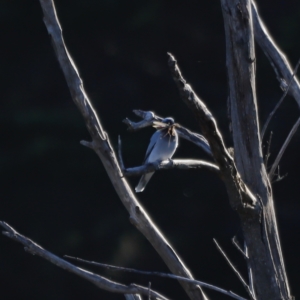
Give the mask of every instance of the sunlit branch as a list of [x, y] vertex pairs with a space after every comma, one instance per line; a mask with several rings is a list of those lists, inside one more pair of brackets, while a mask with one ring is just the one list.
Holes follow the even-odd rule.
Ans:
[[149, 291], [149, 289], [145, 287], [133, 284], [131, 285], [125, 285], [111, 280], [104, 277], [83, 269], [76, 266], [62, 259], [50, 252], [40, 246], [28, 238], [20, 234], [10, 226], [6, 223], [0, 221], [0, 225], [6, 230], [2, 232], [4, 235], [24, 245], [26, 251], [34, 255], [37, 255], [49, 261], [55, 265], [76, 275], [81, 277], [97, 286], [102, 289], [112, 292], [126, 294], [142, 294], [146, 296], [151, 295], [151, 297], [160, 299], [167, 300], [167, 298], [152, 290]]
[[121, 271], [139, 274], [147, 275], [151, 275], [168, 278], [180, 280], [178, 281], [184, 281], [200, 285], [201, 286], [222, 293], [231, 297], [235, 299], [242, 300], [246, 300], [246, 299], [240, 296], [239, 296], [231, 291], [228, 291], [213, 285], [206, 283], [202, 281], [190, 279], [175, 275], [171, 274], [153, 271], [143, 271], [135, 269], [129, 268], [120, 267], [106, 264], [98, 263], [99, 262], [90, 261], [79, 258], [66, 255], [64, 257], [74, 260], [92, 265], [105, 268], [111, 270]]

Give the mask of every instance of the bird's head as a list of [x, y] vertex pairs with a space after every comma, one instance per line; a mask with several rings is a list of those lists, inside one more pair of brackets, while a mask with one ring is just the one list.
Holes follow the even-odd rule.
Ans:
[[163, 118], [162, 122], [168, 125], [174, 125], [175, 122], [173, 118], [172, 117], [168, 117], [164, 119]]
[[163, 129], [167, 129], [167, 133], [170, 135], [174, 136], [175, 134], [175, 129], [176, 125], [174, 119], [170, 117], [169, 117], [162, 119], [162, 121], [154, 121], [152, 126], [158, 130]]

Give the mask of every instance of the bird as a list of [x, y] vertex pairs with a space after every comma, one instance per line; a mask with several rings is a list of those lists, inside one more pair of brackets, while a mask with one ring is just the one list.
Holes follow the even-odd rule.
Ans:
[[[145, 155], [144, 164], [171, 159], [175, 152], [178, 145], [178, 135], [175, 128], [174, 119], [169, 116], [161, 121], [154, 121], [153, 125], [157, 130], [152, 136], [148, 147]], [[151, 172], [143, 175], [135, 189], [136, 193], [142, 192], [151, 178], [155, 172]]]

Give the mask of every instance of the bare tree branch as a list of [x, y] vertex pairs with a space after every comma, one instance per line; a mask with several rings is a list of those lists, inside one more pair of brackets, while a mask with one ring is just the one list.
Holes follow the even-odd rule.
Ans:
[[287, 94], [293, 81], [293, 79], [298, 69], [300, 64], [300, 60], [299, 59], [295, 67], [292, 76], [292, 78], [289, 83], [285, 89], [283, 94], [282, 96], [272, 111], [269, 115], [267, 119], [261, 132], [261, 138], [263, 141], [263, 138], [269, 123], [275, 113], [279, 107], [281, 105]]
[[131, 121], [127, 118], [123, 120], [123, 124], [124, 123], [128, 126], [128, 130], [130, 131], [134, 131], [139, 130], [146, 127], [151, 126], [152, 126], [154, 121], [162, 121], [162, 118], [158, 116], [156, 116], [153, 112], [149, 111], [135, 110], [132, 111], [138, 116], [143, 119], [142, 121], [138, 122], [133, 122]]
[[[260, 135], [255, 80], [255, 57], [253, 23], [254, 15], [250, 0], [221, 0], [225, 28], [226, 42], [226, 58], [229, 86], [229, 92], [233, 139], [234, 143], [234, 159], [238, 170], [243, 180], [252, 192], [256, 195], [261, 205], [261, 209], [254, 210], [251, 217], [239, 212], [245, 241], [247, 246], [249, 259], [247, 260], [248, 268], [252, 271], [255, 297], [262, 299], [287, 299], [291, 298], [282, 254], [274, 208], [271, 185], [264, 165]], [[259, 36], [260, 33], [256, 29], [255, 33]], [[289, 75], [287, 82], [291, 79]]]
[[135, 269], [129, 268], [120, 267], [106, 264], [104, 264], [79, 258], [66, 255], [64, 257], [74, 260], [92, 265], [98, 266], [99, 267], [103, 267], [107, 269], [135, 273], [139, 274], [163, 277], [165, 278], [176, 279], [180, 281], [184, 281], [196, 284], [198, 284], [204, 287], [224, 294], [236, 299], [242, 300], [246, 300], [246, 299], [231, 292], [210, 284], [206, 283], [202, 281], [190, 279], [179, 276], [178, 276], [171, 274], [153, 271], [143, 271]]
[[[98, 117], [90, 101], [87, 96], [81, 79], [74, 63], [68, 52], [63, 40], [62, 31], [57, 16], [53, 1], [51, 0], [39, 0], [44, 14], [44, 21], [47, 29], [52, 39], [53, 45], [61, 68], [64, 74], [72, 96], [73, 100], [82, 114], [89, 132], [92, 138], [89, 146], [94, 150], [101, 160], [114, 187], [120, 199], [130, 215], [130, 222], [147, 238], [171, 271], [174, 274], [189, 278], [193, 278], [190, 272], [159, 230], [154, 224], [142, 206], [138, 201], [122, 174], [116, 157], [111, 145], [107, 134], [103, 129]], [[189, 283], [180, 282], [190, 299], [201, 300], [206, 298], [200, 287]]]
[[157, 299], [167, 300], [169, 299], [156, 292], [145, 287], [133, 284], [129, 285], [124, 285], [110, 280], [104, 277], [83, 269], [76, 266], [62, 259], [48, 251], [43, 248], [28, 238], [20, 234], [5, 222], [0, 221], [0, 225], [5, 229], [2, 233], [6, 236], [24, 245], [26, 251], [34, 255], [37, 255], [49, 261], [59, 267], [70, 272], [79, 276], [89, 281], [94, 284], [98, 287], [105, 290], [112, 292], [126, 294], [142, 294], [148, 296], [149, 292], [152, 298]]
[[[255, 293], [253, 279], [252, 272], [252, 268], [250, 264], [248, 264], [248, 274], [249, 286], [250, 290], [254, 293], [253, 294]], [[248, 249], [245, 241], [244, 244], [244, 249], [245, 257], [248, 258], [249, 258], [248, 253]]]
[[220, 170], [222, 180], [224, 181], [230, 198], [232, 201], [232, 205], [234, 209], [243, 211], [247, 208], [249, 208], [249, 213], [253, 208], [258, 209], [257, 202], [255, 197], [241, 179], [234, 162], [226, 147], [225, 147], [223, 139], [212, 114], [186, 81], [183, 77], [175, 59], [174, 56], [169, 53], [169, 66], [174, 80], [179, 90], [182, 100], [184, 101], [194, 114], [198, 122], [205, 137], [208, 141], [215, 160]]
[[298, 118], [298, 119], [294, 125], [285, 141], [280, 150], [273, 164], [269, 173], [269, 177], [271, 181], [274, 176], [275, 170], [276, 170], [283, 155], [294, 134], [295, 134], [300, 124], [300, 118]]
[[272, 183], [278, 182], [282, 180], [286, 177], [287, 177], [288, 173], [286, 173], [286, 174], [282, 176], [281, 174], [280, 176], [280, 167], [278, 164], [277, 170], [276, 174], [274, 171], [274, 175], [276, 175], [276, 179], [274, 179], [273, 178]]
[[286, 57], [275, 43], [268, 32], [266, 27], [260, 18], [257, 11], [254, 1], [251, 1], [252, 15], [253, 19], [253, 23], [255, 35], [255, 39], [261, 48], [264, 52], [273, 67], [280, 85], [282, 85], [282, 78], [286, 83], [290, 83], [289, 92], [295, 99], [300, 108], [300, 87], [299, 83], [297, 79], [293, 74], [292, 70]]
[[249, 259], [249, 257], [247, 255], [242, 249], [237, 240], [236, 236], [235, 235], [232, 239], [232, 242], [233, 244], [236, 248], [242, 255], [245, 259]]
[[216, 240], [217, 239], [213, 239], [214, 242], [217, 248], [222, 255], [223, 256], [230, 267], [236, 275], [243, 285], [251, 299], [254, 300], [255, 300], [255, 297], [250, 289], [248, 284], [245, 281], [239, 272], [235, 267], [228, 257], [224, 251], [221, 247]]
[[198, 169], [206, 169], [215, 173], [219, 174], [219, 168], [214, 164], [204, 161], [200, 160], [182, 159], [173, 159], [175, 160], [171, 160], [154, 163], [148, 163], [148, 164], [137, 167], [124, 169], [124, 173], [123, 171], [124, 176], [133, 176], [140, 175], [151, 172], [159, 170], [166, 170], [179, 169], [183, 170]]
[[[245, 110], [244, 96], [249, 97], [253, 103], [255, 95], [250, 96], [246, 93], [245, 86], [239, 80], [248, 80], [242, 77], [249, 76], [249, 64], [253, 64], [253, 53], [242, 48], [241, 45], [248, 46], [248, 42], [243, 43], [234, 36], [243, 37], [251, 36], [241, 32], [235, 32], [248, 26], [251, 19], [248, 14], [250, 10], [250, 6], [240, 2], [236, 3], [223, 3], [222, 4], [227, 39], [227, 52], [230, 57], [226, 62], [229, 69], [229, 81], [233, 89], [238, 88], [238, 94], [234, 100], [239, 101], [240, 106], [237, 110], [237, 102], [232, 105], [231, 112], [240, 116], [235, 116], [235, 123], [232, 127], [237, 131], [235, 144], [240, 145], [234, 150], [235, 158], [239, 157], [241, 172], [256, 193], [257, 199], [252, 193], [241, 177], [232, 158], [225, 147], [223, 140], [212, 114], [187, 83], [182, 76], [176, 61], [173, 56], [169, 53], [169, 65], [174, 79], [177, 85], [183, 100], [193, 112], [200, 126], [205, 137], [208, 141], [214, 157], [220, 169], [221, 176], [226, 186], [232, 208], [239, 213], [243, 230], [249, 253], [248, 268], [252, 271], [255, 292], [263, 299], [290, 299], [290, 294], [282, 256], [271, 192], [271, 187], [263, 163], [261, 147], [259, 136], [257, 114], [253, 120], [253, 114], [257, 109], [256, 105], [251, 108], [251, 103]], [[245, 64], [244, 72], [240, 73], [230, 69], [232, 63], [234, 68], [238, 68]], [[251, 94], [255, 91], [255, 87], [244, 82]], [[242, 51], [235, 54], [231, 51]], [[251, 129], [255, 121], [257, 125]], [[255, 158], [252, 166], [251, 161]], [[262, 219], [265, 226], [262, 226]], [[240, 22], [237, 26], [236, 22]]]
[[149, 163], [141, 166], [130, 168], [126, 168], [122, 170], [125, 177], [142, 175], [146, 173], [148, 173], [159, 170], [168, 170], [179, 169], [183, 170], [200, 169], [206, 169], [215, 173], [219, 174], [219, 168], [214, 164], [204, 161], [200, 160], [182, 159], [173, 159], [175, 160], [169, 159], [171, 160], [162, 161], [158, 161], [154, 163]]

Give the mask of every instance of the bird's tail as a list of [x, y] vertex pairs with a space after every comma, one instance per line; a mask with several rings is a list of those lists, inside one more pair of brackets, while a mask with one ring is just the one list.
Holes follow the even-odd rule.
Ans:
[[147, 184], [153, 175], [155, 173], [153, 172], [145, 174], [141, 177], [141, 178], [138, 184], [135, 189], [136, 193], [141, 192], [144, 190]]

